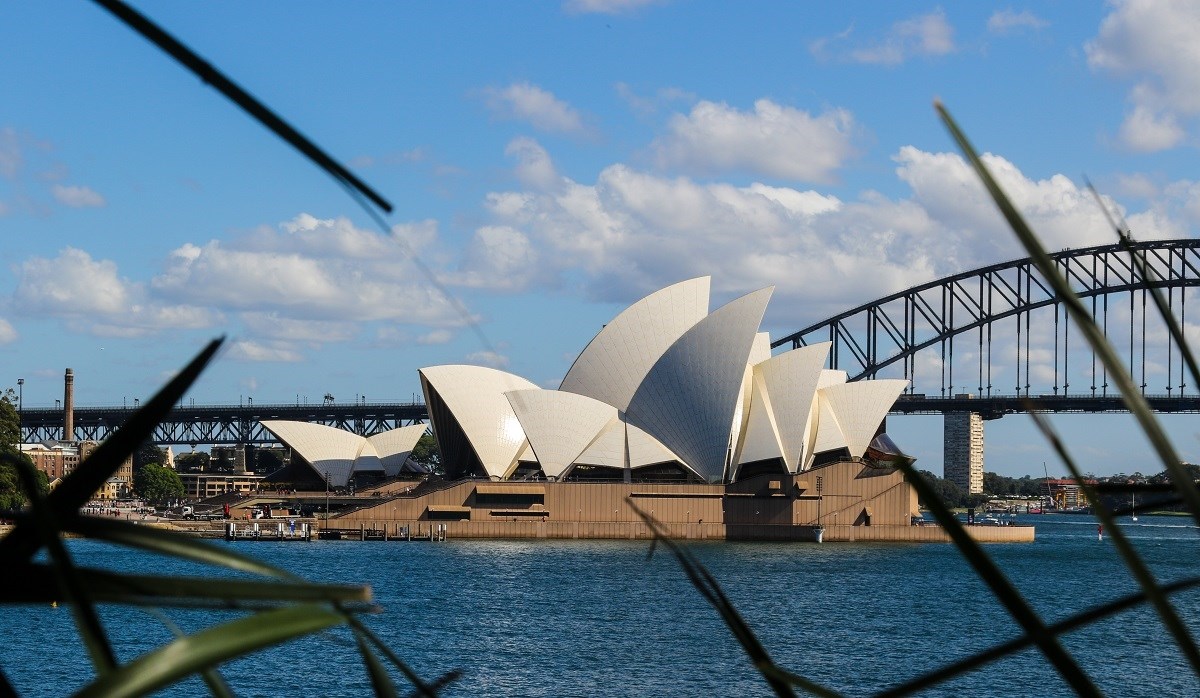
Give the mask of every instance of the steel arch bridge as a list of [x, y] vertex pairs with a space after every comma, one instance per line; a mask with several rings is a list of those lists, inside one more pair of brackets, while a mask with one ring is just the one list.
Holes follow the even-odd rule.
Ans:
[[[261, 404], [239, 405], [177, 406], [155, 428], [150, 439], [160, 445], [236, 445], [277, 443], [277, 439], [260, 424], [261, 420], [291, 420], [323, 424], [365, 436], [417, 423], [426, 420], [425, 404], [413, 403], [376, 403], [281, 405]], [[121, 407], [77, 408], [73, 411], [74, 433], [66, 440], [102, 441], [119, 427], [136, 409]], [[27, 443], [64, 439], [64, 415], [61, 408], [24, 409], [21, 415], [23, 440]]]
[[[831, 342], [828, 367], [846, 371], [850, 380], [899, 376], [911, 382], [893, 412], [1000, 411], [1023, 411], [1026, 398], [1053, 411], [1123, 411], [1119, 396], [1110, 393], [1107, 373], [1068, 319], [1061, 300], [1029, 259], [1019, 259], [949, 276], [887, 296], [809, 326], [771, 343], [773, 348]], [[1122, 354], [1135, 379], [1156, 409], [1167, 411], [1200, 411], [1200, 399], [1193, 385], [1189, 394], [1182, 352], [1162, 326], [1149, 289], [1161, 289], [1173, 316], [1182, 324], [1187, 320], [1187, 288], [1200, 286], [1200, 239], [1132, 242], [1131, 249], [1144, 260], [1148, 271], [1143, 278], [1127, 249], [1119, 244], [1064, 250], [1051, 255], [1057, 267]], [[933, 379], [917, 360], [932, 353], [936, 359]], [[1164, 393], [1148, 390], [1148, 370], [1151, 379], [1165, 379]]]
[[[903, 376], [911, 385], [891, 409], [894, 414], [978, 412], [988, 419], [1032, 409], [1061, 412], [1125, 412], [1121, 396], [1109, 393], [1108, 375], [1081, 338], [1073, 333], [1060, 299], [1027, 258], [953, 275], [905, 290], [826, 319], [771, 343], [773, 348], [831, 342], [828, 367], [848, 372], [850, 380]], [[1162, 289], [1172, 314], [1182, 323], [1187, 320], [1187, 289], [1200, 285], [1200, 239], [1133, 242], [1133, 250], [1144, 258], [1150, 273], [1144, 279], [1120, 244], [1061, 251], [1051, 257], [1119, 349], [1153, 409], [1163, 412], [1200, 412], [1200, 390], [1188, 385], [1181, 350], [1162, 329], [1149, 295], [1151, 288]], [[151, 438], [160, 445], [274, 444], [275, 438], [261, 426], [260, 419], [284, 419], [319, 423], [367, 435], [427, 420], [426, 405], [417, 402], [389, 403], [177, 406], [155, 430]], [[73, 439], [102, 441], [134, 411], [123, 407], [75, 408]], [[39, 408], [22, 411], [22, 439], [27, 443], [64, 438], [62, 409]], [[938, 375], [928, 388], [929, 372], [918, 372], [920, 352], [935, 354]], [[1147, 391], [1148, 377], [1165, 379], [1164, 392]], [[1071, 379], [1084, 381], [1085, 388], [1072, 387]], [[1051, 381], [1045, 385], [1034, 382], [1034, 376]]]

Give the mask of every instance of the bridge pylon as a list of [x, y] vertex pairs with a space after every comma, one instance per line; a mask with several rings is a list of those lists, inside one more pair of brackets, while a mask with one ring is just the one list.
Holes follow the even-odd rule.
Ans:
[[[978, 412], [949, 412], [944, 414], [943, 476], [968, 494], [983, 493], [984, 451], [984, 440], [983, 415]], [[973, 399], [971, 394], [961, 394], [954, 397], [958, 399]]]

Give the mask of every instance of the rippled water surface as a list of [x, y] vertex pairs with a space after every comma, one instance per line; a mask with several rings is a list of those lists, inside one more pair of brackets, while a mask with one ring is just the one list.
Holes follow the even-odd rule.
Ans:
[[[336, 542], [237, 544], [238, 548], [310, 579], [371, 584], [383, 612], [366, 620], [420, 675], [430, 680], [455, 667], [465, 671], [448, 695], [577, 696], [744, 696], [770, 693], [714, 611], [696, 593], [671, 557], [660, 551], [648, 560], [646, 542], [594, 541], [450, 541], [444, 544]], [[873, 692], [1016, 635], [1012, 621], [950, 544], [762, 544], [709, 542], [692, 545], [781, 666], [840, 691], [858, 695]], [[987, 550], [1048, 622], [1136, 589], [1108, 540], [1098, 541], [1091, 517], [1045, 516], [1027, 518], [1039, 527], [1036, 544], [992, 545]], [[1070, 635], [1065, 644], [1106, 693], [1121, 696], [1200, 695], [1200, 686], [1149, 610], [1137, 609]], [[348, 634], [333, 632], [260, 652], [221, 670], [239, 696], [350, 696], [370, 694], [370, 686]], [[59, 696], [79, 688], [91, 672], [66, 608], [20, 607], [0, 610], [5, 640], [0, 645], [0, 663], [22, 696]], [[1067, 688], [1035, 651], [1027, 651], [925, 693], [949, 696], [1042, 696], [1067, 694]], [[1200, 535], [1187, 519], [1143, 516], [1126, 530], [1162, 581], [1200, 574]], [[147, 611], [106, 608], [101, 616], [123, 660], [131, 658], [171, 638], [162, 620]], [[78, 540], [70, 548], [81, 562], [143, 572], [195, 572], [194, 568]], [[1200, 636], [1200, 592], [1175, 596], [1180, 614]], [[188, 631], [232, 615], [171, 611], [170, 618]], [[195, 680], [167, 690], [164, 695], [203, 695], [204, 686]]]

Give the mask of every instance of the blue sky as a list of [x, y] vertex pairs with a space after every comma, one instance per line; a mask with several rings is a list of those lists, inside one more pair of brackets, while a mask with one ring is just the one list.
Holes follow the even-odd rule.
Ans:
[[[1200, 210], [1200, 188], [1192, 171], [1200, 110], [1200, 9], [1186, 2], [984, 4], [570, 0], [562, 3], [134, 3], [139, 8], [277, 111], [396, 204], [385, 236], [323, 173], [98, 7], [86, 2], [18, 3], [2, 10], [0, 105], [0, 387], [25, 377], [25, 404], [45, 407], [61, 396], [63, 368], [74, 368], [80, 405], [110, 404], [148, 395], [214, 335], [228, 334], [229, 347], [190, 395], [198, 402], [354, 400], [408, 400], [419, 393], [419, 366], [463, 362], [493, 365], [553, 388], [600, 325], [645, 294], [686, 277], [713, 275], [714, 306], [766, 285], [777, 287], [764, 327], [777, 337], [860, 303], [940, 276], [1022, 256], [933, 114], [933, 98], [946, 102], [1052, 249], [1112, 241], [1099, 212], [1080, 184], [1086, 172], [1142, 239], [1192, 236]], [[1125, 416], [1057, 418], [1095, 473], [1154, 470]], [[1023, 416], [988, 423], [987, 469], [1007, 474], [1038, 473], [1050, 456]], [[888, 429], [929, 468], [940, 473], [941, 418], [891, 418]], [[412, 249], [477, 322], [486, 344], [410, 262]], [[1193, 417], [1167, 420], [1185, 458], [1200, 460]]]

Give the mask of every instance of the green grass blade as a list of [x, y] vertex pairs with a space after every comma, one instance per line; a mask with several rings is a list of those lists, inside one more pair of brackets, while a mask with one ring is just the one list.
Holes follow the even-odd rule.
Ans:
[[970, 536], [956, 517], [939, 497], [931, 485], [909, 464], [902, 462], [898, 464], [915, 490], [963, 556], [1027, 635], [1034, 637], [1039, 650], [1077, 694], [1083, 696], [1099, 696], [1100, 692], [1078, 664], [1054, 637], [1047, 632], [1045, 624], [991, 559]]
[[32, 524], [26, 526], [26, 530], [31, 531], [47, 548], [51, 563], [46, 587], [58, 590], [70, 604], [72, 614], [84, 645], [98, 673], [103, 675], [117, 665], [116, 658], [102, 626], [78, 573], [60, 538], [54, 514], [39, 490], [36, 472], [31, 462], [23, 458], [15, 457], [8, 452], [0, 452], [0, 461], [8, 464], [16, 470], [29, 498]]
[[[893, 698], [914, 694], [951, 679], [980, 669], [986, 665], [1030, 648], [1035, 644], [1036, 639], [1026, 634], [1011, 640], [991, 647], [978, 653], [943, 666], [938, 669], [877, 693], [875, 698]], [[1047, 626], [1047, 632], [1057, 637], [1092, 623], [1100, 621], [1137, 606], [1148, 599], [1143, 592], [1130, 595], [1096, 606]], [[1163, 594], [1171, 594], [1200, 587], [1200, 576], [1162, 585]]]
[[335, 179], [353, 191], [357, 191], [387, 213], [393, 210], [389, 202], [262, 103], [176, 39], [138, 12], [119, 0], [93, 0], [98, 4], [192, 72]]
[[80, 698], [114, 698], [145, 695], [171, 685], [192, 674], [273, 645], [342, 624], [345, 616], [318, 606], [304, 605], [256, 614], [181, 638], [142, 656], [91, 683], [77, 694]]
[[461, 677], [461, 671], [453, 670], [444, 675], [432, 684], [424, 682], [411, 668], [356, 617], [348, 614], [347, 621], [357, 637], [365, 638], [413, 684], [416, 689], [416, 695], [426, 698], [435, 698], [439, 689]]
[[177, 532], [115, 519], [98, 517], [76, 516], [65, 522], [65, 530], [86, 537], [136, 548], [196, 562], [269, 577], [295, 580], [299, 578], [291, 573], [229, 549]]
[[[1200, 653], [1192, 636], [1159, 586], [1151, 571], [1147, 568], [1111, 514], [1103, 506], [1094, 506], [1093, 511], [1108, 531], [1115, 547], [1133, 576], [1156, 611], [1190, 665], [1194, 674], [1200, 677]], [[1031, 410], [1030, 414], [1039, 429], [1057, 453], [1090, 502], [1100, 502], [1095, 489], [1088, 483], [1058, 435], [1043, 415]]]
[[[234, 698], [232, 691], [220, 673], [214, 668], [209, 667], [200, 671], [201, 676], [213, 697], [218, 698]], [[179, 626], [172, 621], [168, 616], [158, 608], [147, 609], [150, 614], [154, 616], [177, 638], [182, 638], [186, 635]]]
[[968, 160], [1042, 276], [1052, 287], [1092, 349], [1108, 371], [1121, 393], [1127, 407], [1134, 416], [1151, 443], [1196, 522], [1200, 526], [1200, 493], [1182, 465], [1181, 460], [1128, 371], [1111, 345], [1066, 280], [1062, 276], [1036, 236], [980, 159], [976, 151], [940, 101], [935, 107], [941, 119]]
[[379, 697], [395, 698], [398, 694], [392, 681], [385, 668], [375, 655], [361, 634], [355, 632], [355, 638], [358, 650], [363, 659], [365, 667], [370, 678], [374, 694]]
[[[220, 337], [210, 343], [176, 376], [127, 420], [49, 494], [47, 502], [55, 517], [60, 520], [76, 515], [79, 510], [117, 469], [120, 465], [153, 431], [155, 427], [171, 410], [211, 360], [223, 342]], [[0, 566], [7, 562], [33, 557], [40, 545], [35, 532], [28, 527], [18, 524], [6, 537], [0, 540]]]
[[[1187, 366], [1194, 385], [1200, 385], [1200, 368], [1180, 325], [1174, 317], [1161, 293], [1161, 289], [1151, 284], [1149, 290], [1155, 306], [1169, 333], [1180, 349], [1182, 357]], [[1099, 193], [1085, 176], [1085, 183], [1110, 225], [1117, 235], [1120, 244], [1130, 256], [1140, 277], [1147, 281], [1162, 280], [1161, 276], [1145, 262], [1145, 256], [1134, 248], [1133, 242], [1129, 234], [1127, 225], [1123, 228], [1115, 222]]]
[[835, 696], [839, 694], [816, 683], [778, 667], [752, 630], [725, 594], [717, 581], [689, 550], [670, 538], [656, 519], [640, 508], [630, 499], [628, 504], [648, 526], [653, 534], [655, 543], [661, 543], [671, 552], [693, 585], [718, 613], [738, 641], [755, 667], [777, 696], [795, 696], [792, 686], [797, 686], [815, 695], [822, 696]]
[[[371, 587], [363, 586], [214, 578], [124, 574], [99, 569], [75, 568], [80, 585], [88, 589], [89, 595], [95, 602], [146, 605], [172, 605], [180, 601], [194, 607], [196, 602], [206, 602], [216, 607], [229, 608], [244, 602], [365, 604], [371, 601]], [[53, 568], [40, 564], [32, 564], [12, 571], [0, 579], [0, 597], [7, 603], [39, 603], [63, 600], [57, 593]]]

